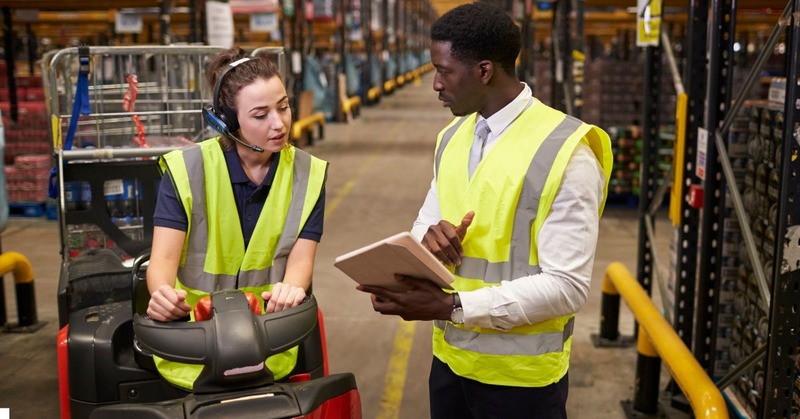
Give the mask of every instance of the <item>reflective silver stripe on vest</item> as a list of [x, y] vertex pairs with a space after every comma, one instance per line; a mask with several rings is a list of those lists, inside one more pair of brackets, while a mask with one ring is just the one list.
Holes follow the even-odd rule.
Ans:
[[460, 126], [466, 121], [467, 117], [462, 117], [452, 126], [443, 134], [442, 139], [436, 152], [434, 164], [435, 171], [435, 175], [438, 176], [439, 171], [439, 167], [441, 160], [443, 152], [447, 145], [454, 135]]
[[459, 328], [442, 320], [434, 320], [435, 327], [446, 331], [444, 339], [449, 345], [462, 349], [484, 354], [507, 355], [517, 355], [534, 356], [562, 352], [566, 341], [572, 336], [574, 327], [574, 317], [571, 317], [566, 323], [562, 332], [553, 332], [530, 334], [512, 334], [504, 333], [492, 334], [486, 333], [482, 334], [469, 330]]
[[579, 128], [582, 122], [574, 117], [567, 116], [545, 139], [535, 154], [527, 171], [524, 179], [513, 222], [510, 249], [509, 262], [501, 262], [491, 263], [484, 259], [469, 257], [464, 257], [461, 264], [456, 269], [455, 274], [465, 278], [482, 279], [487, 283], [499, 283], [505, 280], [511, 280], [540, 273], [542, 269], [537, 265], [529, 265], [529, 259], [532, 239], [531, 234], [532, 224], [536, 218], [539, 204], [550, 170], [556, 157], [569, 136]]
[[309, 183], [311, 163], [311, 155], [296, 149], [294, 160], [292, 190], [292, 195], [287, 216], [276, 250], [271, 268], [249, 271], [243, 271], [239, 273], [239, 287], [252, 287], [264, 285], [264, 278], [269, 278], [269, 283], [274, 284], [282, 281], [285, 275], [286, 265], [289, 254], [297, 240], [300, 228], [301, 219]]
[[464, 278], [481, 279], [487, 283], [499, 283], [505, 280], [510, 280], [524, 276], [528, 276], [537, 274], [541, 272], [541, 268], [537, 265], [527, 265], [527, 257], [525, 260], [526, 264], [524, 274], [515, 274], [512, 270], [512, 264], [508, 262], [503, 262], [491, 263], [484, 259], [464, 256], [460, 265], [456, 267], [456, 274]]
[[203, 291], [210, 292], [216, 289], [231, 289], [236, 287], [236, 277], [232, 275], [211, 275], [204, 272], [204, 266], [206, 255], [208, 239], [208, 224], [206, 210], [205, 171], [202, 150], [198, 144], [184, 149], [183, 158], [189, 178], [190, 189], [192, 194], [191, 225], [188, 240], [187, 252], [184, 266], [178, 268], [178, 277], [183, 284], [191, 288]]

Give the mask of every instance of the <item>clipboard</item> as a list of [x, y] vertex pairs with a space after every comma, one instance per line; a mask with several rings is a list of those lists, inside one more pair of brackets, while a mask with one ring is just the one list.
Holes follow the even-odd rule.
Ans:
[[337, 257], [334, 262], [335, 266], [359, 284], [386, 288], [395, 291], [401, 291], [408, 288], [395, 279], [394, 274], [401, 274], [430, 280], [440, 287], [446, 289], [453, 289], [450, 284], [455, 280], [453, 274], [420, 243], [408, 232], [402, 232]]

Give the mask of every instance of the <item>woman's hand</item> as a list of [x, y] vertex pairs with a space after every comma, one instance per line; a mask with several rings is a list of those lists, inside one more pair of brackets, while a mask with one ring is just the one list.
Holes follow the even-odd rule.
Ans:
[[152, 319], [163, 322], [172, 321], [185, 317], [189, 314], [191, 307], [184, 301], [188, 293], [184, 290], [176, 289], [167, 285], [162, 285], [153, 292], [148, 305], [147, 314]]
[[300, 304], [306, 296], [306, 293], [304, 288], [284, 283], [276, 283], [273, 287], [271, 292], [263, 292], [262, 297], [267, 303], [264, 311], [267, 313], [277, 312], [294, 307]]

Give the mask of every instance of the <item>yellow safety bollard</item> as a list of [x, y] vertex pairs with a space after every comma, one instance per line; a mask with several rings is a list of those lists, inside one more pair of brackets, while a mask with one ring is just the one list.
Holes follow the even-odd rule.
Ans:
[[[36, 309], [33, 270], [28, 260], [22, 254], [15, 252], [7, 252], [0, 255], [0, 276], [12, 272], [15, 280], [15, 290], [18, 319], [18, 324], [14, 326], [5, 328], [7, 331], [18, 332], [32, 332], [42, 327], [45, 323], [38, 322]], [[3, 317], [5, 320], [5, 303], [3, 300]]]

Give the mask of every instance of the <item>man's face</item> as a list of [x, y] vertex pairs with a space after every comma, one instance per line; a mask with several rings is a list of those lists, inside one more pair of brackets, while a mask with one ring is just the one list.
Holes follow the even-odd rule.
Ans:
[[433, 89], [438, 93], [438, 97], [444, 107], [449, 107], [454, 116], [462, 116], [482, 110], [482, 90], [483, 84], [480, 78], [480, 70], [478, 64], [467, 64], [453, 57], [451, 50], [451, 42], [433, 41], [431, 45], [431, 61], [436, 70], [433, 83]]

